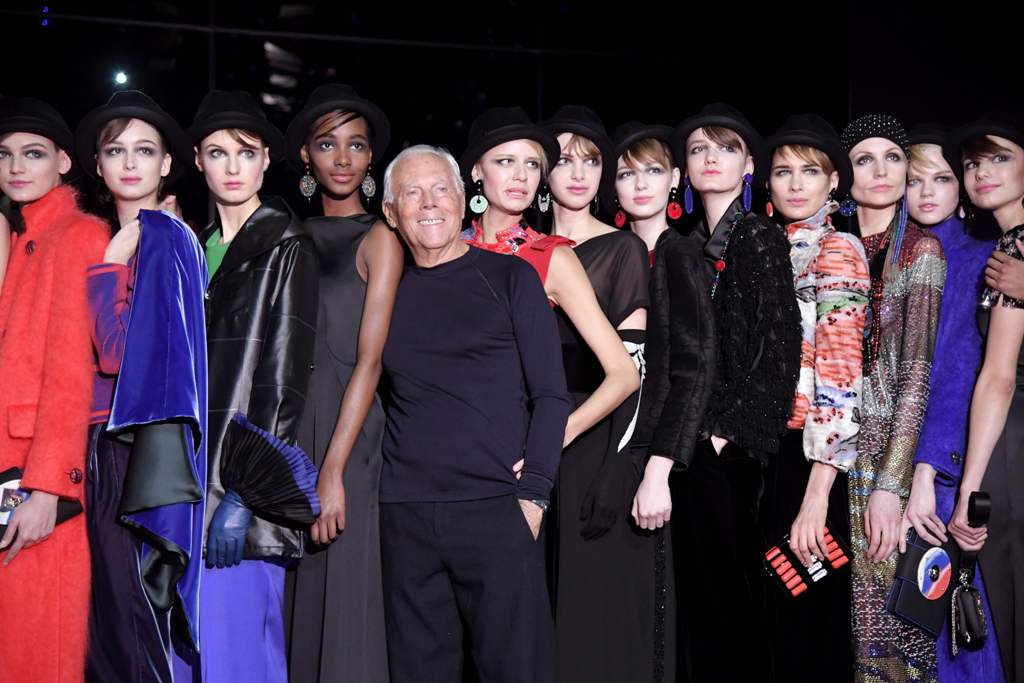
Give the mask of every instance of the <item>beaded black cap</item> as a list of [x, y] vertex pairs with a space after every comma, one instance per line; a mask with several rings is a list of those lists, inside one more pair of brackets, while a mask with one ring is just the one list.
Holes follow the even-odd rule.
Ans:
[[845, 152], [849, 153], [851, 149], [863, 140], [875, 137], [884, 138], [890, 140], [899, 146], [905, 153], [909, 154], [910, 141], [905, 129], [902, 124], [896, 117], [885, 114], [869, 114], [856, 119], [845, 128], [840, 137], [840, 142]]

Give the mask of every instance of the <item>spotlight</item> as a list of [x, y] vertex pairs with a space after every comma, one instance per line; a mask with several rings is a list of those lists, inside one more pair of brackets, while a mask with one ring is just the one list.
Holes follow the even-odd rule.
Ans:
[[118, 71], [114, 76], [114, 80], [117, 85], [124, 85], [128, 82], [128, 78], [127, 74], [122, 71]]

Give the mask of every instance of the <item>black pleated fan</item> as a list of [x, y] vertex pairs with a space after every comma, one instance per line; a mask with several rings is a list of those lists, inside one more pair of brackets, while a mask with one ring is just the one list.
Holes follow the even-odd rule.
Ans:
[[320, 504], [316, 490], [318, 470], [302, 449], [284, 442], [275, 436], [251, 423], [245, 416], [239, 413], [235, 415], [228, 426], [222, 450], [221, 481], [224, 488], [234, 490], [255, 515], [286, 525], [304, 527], [311, 525], [320, 513]]

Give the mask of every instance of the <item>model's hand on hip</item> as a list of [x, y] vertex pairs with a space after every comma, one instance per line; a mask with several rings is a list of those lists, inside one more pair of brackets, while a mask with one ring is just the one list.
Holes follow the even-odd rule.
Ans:
[[520, 499], [518, 502], [535, 540], [539, 537], [540, 530], [544, 512], [539, 506], [527, 500]]
[[32, 491], [27, 500], [20, 504], [12, 514], [4, 536], [0, 543], [0, 549], [11, 546], [3, 561], [5, 566], [11, 563], [22, 549], [31, 547], [45, 540], [52, 532], [55, 527], [58, 496], [42, 491]]

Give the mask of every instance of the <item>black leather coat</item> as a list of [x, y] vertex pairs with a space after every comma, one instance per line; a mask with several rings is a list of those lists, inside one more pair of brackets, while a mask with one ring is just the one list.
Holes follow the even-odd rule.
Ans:
[[[208, 474], [206, 528], [225, 493], [221, 481], [222, 446], [227, 425], [234, 414], [241, 411], [253, 423], [289, 443], [295, 442], [312, 368], [318, 304], [319, 265], [312, 239], [305, 234], [300, 220], [282, 200], [273, 197], [255, 211], [232, 242], [221, 265], [210, 282], [206, 294], [209, 393], [208, 444]], [[300, 557], [302, 552], [302, 530], [286, 528], [254, 516], [246, 541], [245, 558]], [[199, 235], [203, 245], [220, 226], [217, 219]]]

